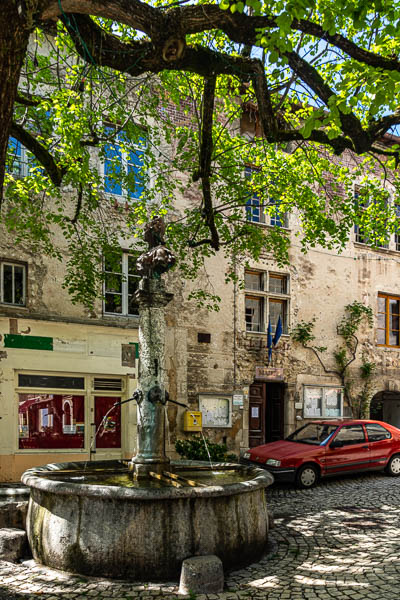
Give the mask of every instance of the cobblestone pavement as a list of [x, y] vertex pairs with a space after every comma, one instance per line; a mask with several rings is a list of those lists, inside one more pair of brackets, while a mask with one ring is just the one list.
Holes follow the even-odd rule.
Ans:
[[[355, 476], [323, 482], [312, 490], [297, 490], [290, 486], [274, 486], [268, 490], [269, 506], [275, 516], [275, 527], [270, 534], [269, 550], [260, 562], [226, 575], [226, 588], [224, 593], [216, 595], [197, 595], [197, 600], [235, 600], [253, 598], [271, 600], [397, 600], [400, 596], [400, 480], [379, 473]], [[177, 583], [157, 584], [137, 584], [74, 576], [37, 566], [31, 561], [20, 566], [0, 561], [0, 598], [10, 600], [30, 600], [40, 598], [44, 600], [75, 599], [149, 600], [163, 598], [171, 600], [177, 597]]]

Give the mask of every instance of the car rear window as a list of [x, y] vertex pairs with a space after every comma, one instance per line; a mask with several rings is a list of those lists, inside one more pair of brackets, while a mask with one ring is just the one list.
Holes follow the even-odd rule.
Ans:
[[366, 424], [366, 428], [368, 437], [368, 441], [371, 442], [379, 441], [391, 438], [391, 433], [385, 428], [377, 423], [373, 423], [371, 424]]

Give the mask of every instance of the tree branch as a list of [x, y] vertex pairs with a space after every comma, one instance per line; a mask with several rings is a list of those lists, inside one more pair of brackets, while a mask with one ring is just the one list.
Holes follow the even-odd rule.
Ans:
[[202, 126], [200, 152], [200, 176], [202, 180], [202, 185], [205, 220], [211, 234], [211, 246], [217, 251], [220, 245], [218, 232], [214, 218], [214, 210], [212, 202], [210, 179], [213, 144], [212, 132], [216, 82], [216, 77], [205, 78], [203, 94]]
[[54, 158], [46, 148], [40, 144], [32, 134], [27, 131], [20, 125], [14, 122], [11, 124], [10, 134], [14, 137], [33, 154], [45, 169], [54, 185], [58, 187], [60, 186], [66, 170], [58, 165]]

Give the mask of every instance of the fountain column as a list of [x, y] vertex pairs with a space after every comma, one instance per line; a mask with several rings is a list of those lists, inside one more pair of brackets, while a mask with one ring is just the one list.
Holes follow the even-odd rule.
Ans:
[[137, 453], [132, 459], [131, 463], [135, 478], [147, 478], [149, 471], [160, 473], [168, 466], [170, 461], [165, 452], [165, 405], [167, 398], [164, 348], [165, 344], [165, 306], [173, 299], [173, 294], [167, 292], [160, 276], [176, 262], [174, 256], [164, 245], [163, 237], [165, 226], [161, 218], [155, 218], [146, 227], [144, 236], [150, 247], [149, 251], [139, 257], [137, 264], [138, 271], [142, 276], [136, 296], [139, 307], [139, 352], [140, 356], [139, 379], [139, 396], [137, 406]]

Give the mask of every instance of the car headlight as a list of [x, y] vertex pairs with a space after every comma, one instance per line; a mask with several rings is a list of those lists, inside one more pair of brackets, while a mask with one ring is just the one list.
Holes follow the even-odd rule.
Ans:
[[269, 460], [268, 458], [265, 464], [270, 466], [279, 467], [281, 465], [281, 461], [279, 460], [274, 459], [270, 458]]
[[249, 452], [245, 452], [243, 455], [244, 458], [246, 459], [250, 459], [250, 454]]

